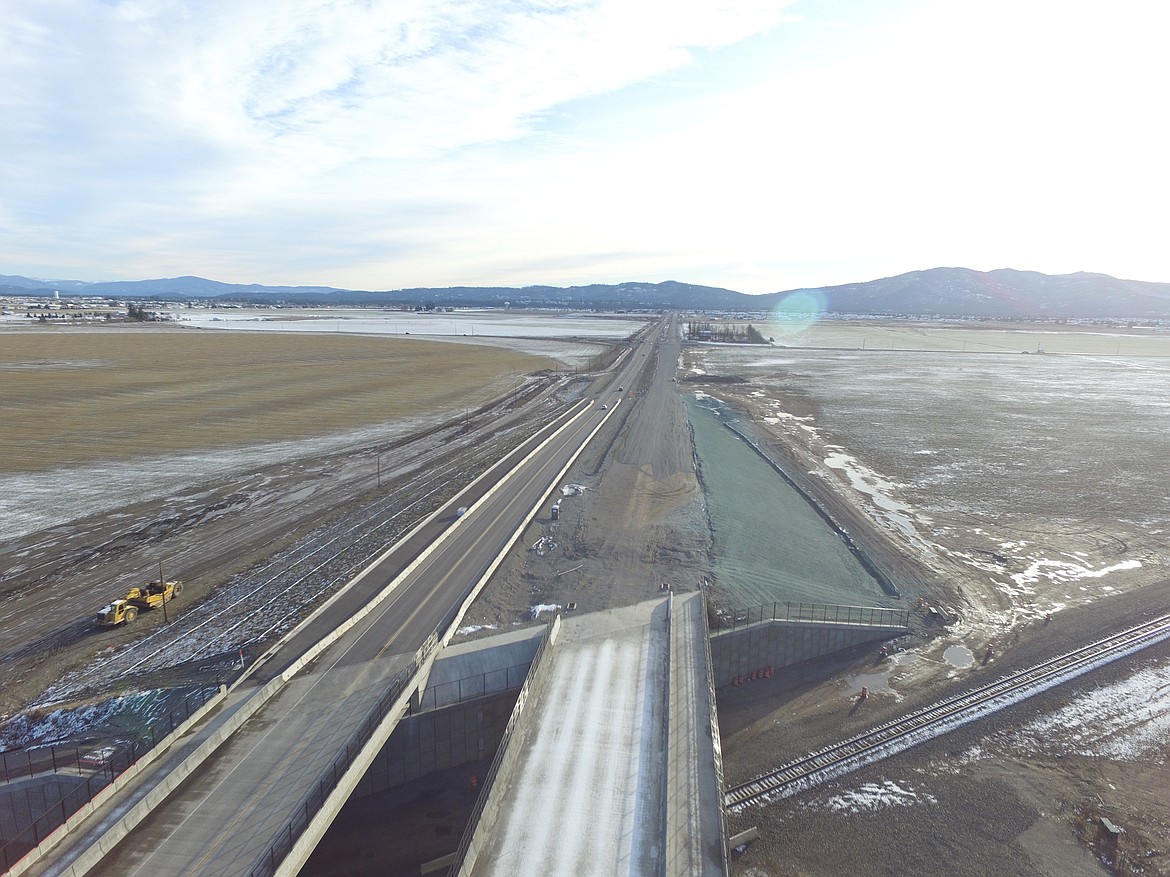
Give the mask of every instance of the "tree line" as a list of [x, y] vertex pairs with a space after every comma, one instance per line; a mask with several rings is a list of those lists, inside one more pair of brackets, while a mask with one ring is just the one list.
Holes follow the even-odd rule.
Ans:
[[771, 344], [772, 338], [766, 338], [751, 324], [718, 323], [687, 321], [687, 340], [696, 340], [713, 341], [725, 343], [758, 344]]

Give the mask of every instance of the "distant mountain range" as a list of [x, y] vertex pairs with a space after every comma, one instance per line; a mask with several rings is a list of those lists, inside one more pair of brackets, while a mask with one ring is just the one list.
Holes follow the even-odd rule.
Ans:
[[328, 287], [297, 287], [229, 284], [192, 276], [167, 279], [94, 283], [0, 275], [0, 295], [97, 296], [138, 301], [206, 300], [225, 303], [336, 305], [499, 307], [556, 307], [629, 310], [657, 310], [668, 309], [746, 313], [776, 310], [808, 310], [845, 315], [1170, 321], [1170, 283], [1120, 280], [1103, 274], [1084, 273], [1053, 275], [1008, 269], [980, 272], [962, 268], [935, 268], [867, 282], [756, 295], [674, 281], [581, 286], [477, 287], [418, 288], [383, 291], [346, 290]]

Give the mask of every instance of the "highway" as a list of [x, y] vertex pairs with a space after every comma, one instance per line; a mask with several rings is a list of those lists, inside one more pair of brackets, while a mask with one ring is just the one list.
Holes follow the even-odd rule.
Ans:
[[[626, 353], [601, 391], [572, 407], [564, 427], [533, 452], [512, 473], [471, 504], [469, 512], [443, 527], [440, 539], [423, 550], [390, 551], [359, 577], [361, 603], [394, 582], [387, 596], [278, 691], [211, 758], [125, 838], [89, 873], [116, 875], [249, 875], [270, 856], [269, 849], [371, 712], [395, 673], [410, 663], [416, 651], [436, 632], [454, 631], [465, 603], [556, 487], [567, 464], [623, 402], [618, 386], [635, 386], [658, 331], [656, 327], [642, 336], [648, 339]], [[256, 685], [286, 669], [324, 629], [337, 628], [355, 607], [341, 599], [264, 664], [265, 673], [254, 678]]]

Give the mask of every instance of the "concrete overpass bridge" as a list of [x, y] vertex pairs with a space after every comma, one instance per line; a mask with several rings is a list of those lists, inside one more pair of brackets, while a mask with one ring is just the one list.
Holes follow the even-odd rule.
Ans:
[[[433, 872], [466, 875], [570, 873], [700, 875], [726, 874], [727, 854], [714, 687], [734, 683], [743, 665], [797, 663], [847, 646], [904, 633], [904, 613], [804, 604], [763, 613], [735, 629], [710, 636], [702, 594], [669, 595], [627, 608], [563, 617], [543, 626], [431, 651], [428, 665], [417, 654], [309, 667], [283, 685], [243, 686], [223, 697], [142, 783], [70, 837], [59, 852], [29, 866], [29, 874], [296, 874], [349, 796], [377, 792], [425, 773], [481, 760], [488, 740], [497, 753], [462, 842], [450, 855], [432, 863]], [[501, 732], [484, 726], [482, 701], [499, 694], [509, 695], [510, 717]], [[429, 738], [410, 757], [394, 746], [394, 738], [418, 725]], [[390, 731], [354, 735], [346, 730], [383, 712]], [[433, 722], [444, 711], [463, 712], [461, 721]], [[350, 693], [345, 697], [319, 697], [330, 690]], [[321, 729], [305, 739], [305, 726]]]

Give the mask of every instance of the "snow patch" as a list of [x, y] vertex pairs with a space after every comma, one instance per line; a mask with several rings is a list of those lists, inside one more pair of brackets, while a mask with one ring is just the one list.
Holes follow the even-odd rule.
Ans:
[[1170, 739], [1170, 665], [1142, 668], [1125, 679], [1097, 688], [1056, 711], [1035, 720], [1007, 737], [1008, 748], [1024, 754], [1039, 752], [1107, 758], [1120, 761], [1156, 760], [1163, 764]]
[[938, 799], [927, 793], [918, 791], [908, 786], [903, 787], [891, 780], [885, 780], [880, 783], [866, 783], [856, 789], [832, 796], [819, 802], [813, 801], [806, 809], [846, 813], [872, 812], [896, 806], [910, 806], [923, 803], [936, 804]]
[[1099, 578], [1116, 571], [1138, 568], [1142, 566], [1140, 561], [1133, 559], [1096, 570], [1094, 570], [1083, 564], [1045, 559], [1039, 559], [1033, 561], [1025, 572], [1011, 575], [1012, 580], [1019, 586], [1037, 582], [1043, 578], [1053, 582], [1064, 582], [1089, 578]]
[[456, 635], [459, 636], [469, 635], [484, 630], [498, 630], [500, 625], [496, 624], [484, 623], [486, 624], [478, 624], [468, 625], [457, 628]]
[[915, 544], [929, 552], [934, 552], [934, 545], [921, 537], [919, 525], [930, 526], [931, 521], [923, 516], [917, 516], [910, 506], [893, 498], [890, 493], [897, 488], [894, 483], [865, 466], [853, 456], [839, 452], [828, 453], [823, 462], [827, 467], [844, 473], [854, 490], [866, 496], [878, 511], [879, 518], [908, 537]]
[[0, 731], [0, 750], [27, 748], [74, 740], [88, 735], [92, 730], [112, 723], [120, 716], [134, 716], [133, 724], [153, 725], [159, 723], [167, 713], [165, 691], [155, 689], [133, 694], [119, 696], [102, 702], [71, 708], [58, 708], [42, 716], [35, 713], [21, 713], [8, 720]]

